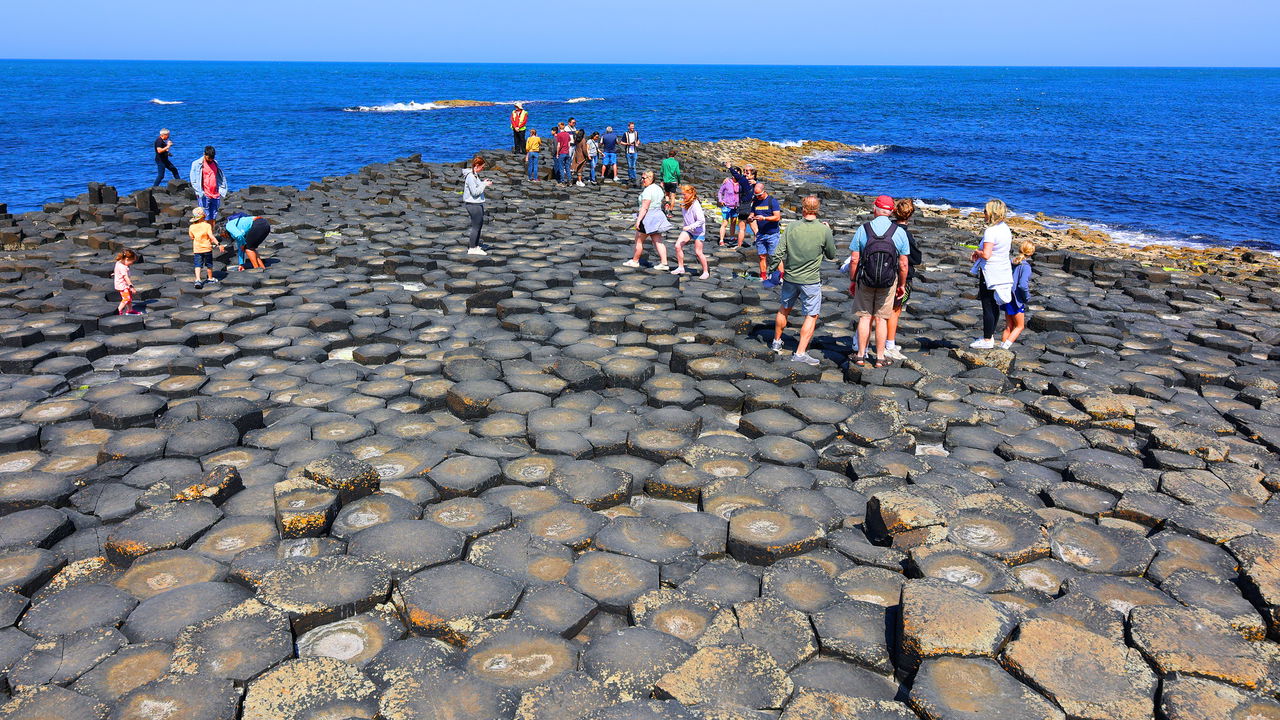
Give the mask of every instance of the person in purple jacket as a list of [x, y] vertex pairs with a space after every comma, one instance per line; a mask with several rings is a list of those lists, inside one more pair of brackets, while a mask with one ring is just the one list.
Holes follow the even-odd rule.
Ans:
[[677, 268], [671, 272], [676, 275], [688, 274], [684, 266], [684, 253], [683, 246], [690, 241], [694, 242], [695, 253], [699, 261], [702, 272], [698, 279], [705, 280], [709, 278], [708, 262], [704, 252], [705, 228], [706, 223], [705, 214], [698, 199], [697, 192], [693, 185], [681, 185], [683, 222], [682, 231], [675, 245]]
[[724, 248], [726, 233], [735, 233], [737, 225], [737, 206], [739, 202], [738, 185], [731, 176], [726, 176], [718, 190], [717, 196], [721, 211], [722, 223], [720, 227], [719, 246]]

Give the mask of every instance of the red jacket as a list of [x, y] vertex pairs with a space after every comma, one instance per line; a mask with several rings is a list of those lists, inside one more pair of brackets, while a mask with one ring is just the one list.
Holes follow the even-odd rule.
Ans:
[[528, 117], [527, 111], [516, 109], [511, 114], [510, 121], [511, 127], [513, 131], [524, 131], [526, 128]]

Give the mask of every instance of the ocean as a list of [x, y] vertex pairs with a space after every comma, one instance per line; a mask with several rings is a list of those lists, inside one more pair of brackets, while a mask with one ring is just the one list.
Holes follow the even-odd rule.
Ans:
[[[127, 193], [153, 180], [152, 141], [161, 126], [172, 129], [175, 163], [182, 174], [205, 145], [214, 145], [233, 190], [251, 184], [304, 184], [414, 152], [431, 161], [459, 160], [479, 149], [510, 147], [509, 103], [523, 100], [541, 134], [572, 115], [588, 131], [636, 122], [643, 140], [757, 138], [783, 143], [812, 139], [838, 140], [859, 147], [857, 152], [814, 158], [813, 166], [825, 181], [847, 190], [914, 197], [930, 204], [970, 207], [999, 196], [1017, 213], [1043, 213], [1087, 222], [1125, 241], [1252, 245], [1280, 251], [1280, 69], [1155, 69], [416, 64], [402, 63], [246, 63], [119, 61], [0, 61], [0, 200], [16, 213], [84, 192], [86, 181], [103, 181]], [[494, 101], [492, 107], [442, 108], [432, 102], [451, 99]]]

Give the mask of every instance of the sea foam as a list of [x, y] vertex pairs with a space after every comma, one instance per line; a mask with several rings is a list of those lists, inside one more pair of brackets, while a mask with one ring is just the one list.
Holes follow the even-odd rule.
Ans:
[[168, 101], [154, 98], [149, 101], [151, 104], [162, 105], [171, 105], [184, 104], [184, 101]]
[[398, 112], [415, 112], [439, 109], [441, 106], [431, 103], [420, 103], [412, 101], [370, 106], [361, 106], [342, 108], [346, 112], [375, 112], [379, 113]]

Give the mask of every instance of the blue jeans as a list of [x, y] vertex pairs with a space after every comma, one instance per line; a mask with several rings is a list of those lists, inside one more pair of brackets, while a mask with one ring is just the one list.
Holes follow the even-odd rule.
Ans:
[[558, 180], [561, 182], [570, 182], [570, 154], [557, 155], [557, 168]]
[[628, 169], [628, 176], [630, 180], [635, 180], [637, 176], [636, 173], [637, 153], [628, 153], [626, 154]]
[[221, 198], [211, 198], [202, 195], [199, 199], [198, 205], [206, 210], [206, 218], [211, 221], [217, 218], [219, 209], [221, 204]]
[[539, 167], [540, 156], [540, 152], [530, 152], [528, 155], [528, 168], [527, 173], [528, 179], [532, 180], [536, 179]]
[[595, 158], [591, 158], [589, 161], [590, 167], [590, 179], [593, 184], [596, 180], [596, 165]]

